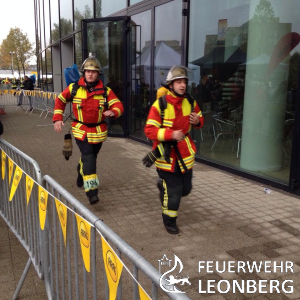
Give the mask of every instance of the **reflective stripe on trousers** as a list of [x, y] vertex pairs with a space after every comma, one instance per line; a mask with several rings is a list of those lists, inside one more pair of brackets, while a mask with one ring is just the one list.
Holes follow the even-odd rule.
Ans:
[[175, 168], [175, 172], [173, 173], [157, 169], [158, 175], [162, 179], [163, 183], [163, 193], [160, 195], [162, 203], [162, 213], [170, 217], [178, 217], [178, 211], [181, 199], [181, 197], [189, 194], [192, 188], [192, 168], [185, 173], [181, 173], [178, 163], [176, 162]]

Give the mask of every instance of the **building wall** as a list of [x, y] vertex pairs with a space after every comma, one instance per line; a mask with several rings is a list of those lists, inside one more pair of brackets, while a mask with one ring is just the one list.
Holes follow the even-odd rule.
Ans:
[[[238, 0], [234, 1], [212, 0], [190, 0], [186, 2], [179, 0], [117, 0], [113, 1], [109, 0], [74, 0], [62, 1], [54, 0], [34, 0], [37, 10], [36, 21], [38, 34], [40, 41], [38, 48], [40, 55], [40, 79], [42, 89], [59, 91], [66, 86], [62, 76], [64, 68], [76, 62], [80, 68], [82, 61], [82, 46], [81, 19], [114, 16], [131, 16], [129, 52], [131, 56], [128, 65], [131, 85], [129, 94], [126, 127], [131, 137], [146, 141], [143, 130], [149, 109], [155, 97], [156, 91], [164, 81], [171, 66], [175, 64], [186, 64], [191, 69], [188, 90], [196, 100], [203, 112], [205, 119], [205, 125], [201, 131], [192, 132], [197, 148], [196, 157], [203, 161], [231, 169], [242, 173], [288, 186], [296, 178], [290, 177], [296, 165], [297, 155], [293, 155], [294, 148], [293, 131], [295, 127], [296, 99], [299, 95], [300, 19], [299, 21], [300, 0], [281, 1], [277, 0]], [[104, 70], [114, 54], [109, 48], [104, 56], [100, 57]], [[92, 31], [87, 37], [89, 45], [95, 43]], [[105, 34], [97, 37], [109, 43], [113, 41]], [[107, 83], [108, 73], [102, 78]]]

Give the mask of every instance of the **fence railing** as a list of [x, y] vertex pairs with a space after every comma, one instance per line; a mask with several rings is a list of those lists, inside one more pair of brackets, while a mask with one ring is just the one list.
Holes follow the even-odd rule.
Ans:
[[1, 172], [2, 176], [1, 185], [0, 214], [28, 252], [29, 258], [13, 298], [16, 299], [32, 262], [40, 278], [44, 280], [48, 299], [111, 299], [132, 299], [136, 300], [169, 298], [179, 300], [190, 300], [185, 294], [177, 293], [168, 293], [160, 288], [160, 274], [155, 268], [88, 209], [51, 177], [46, 174], [43, 178], [36, 162], [32, 159], [5, 141], [0, 139], [2, 163]]
[[[36, 189], [33, 185], [34, 181], [42, 185], [42, 175], [38, 164], [31, 158], [4, 140], [0, 138], [1, 158], [0, 210], [0, 214], [17, 238], [27, 251], [29, 257], [18, 285], [12, 299], [16, 299], [32, 263], [40, 279], [43, 279], [43, 269], [42, 262], [43, 260], [41, 251], [43, 242], [43, 235], [39, 225], [38, 203]], [[30, 202], [28, 196], [31, 191]]]
[[[34, 111], [40, 111], [40, 117], [47, 117], [49, 113], [54, 113], [55, 100], [59, 93], [50, 92], [46, 92], [38, 90], [28, 91], [29, 90], [11, 89], [3, 89], [3, 85], [0, 89], [0, 107], [11, 106], [17, 106], [15, 107], [20, 108], [16, 105], [18, 104], [21, 93], [23, 94], [22, 99], [22, 103], [20, 107], [26, 111], [26, 113], [30, 111], [31, 114]], [[31, 107], [34, 110], [30, 110]]]

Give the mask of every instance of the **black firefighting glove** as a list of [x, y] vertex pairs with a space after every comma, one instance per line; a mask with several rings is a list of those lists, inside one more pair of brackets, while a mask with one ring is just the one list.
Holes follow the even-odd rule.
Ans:
[[66, 160], [69, 160], [69, 158], [72, 154], [72, 150], [73, 146], [72, 145], [72, 141], [71, 134], [69, 133], [64, 136], [64, 145], [62, 153], [65, 157]]
[[157, 158], [161, 156], [158, 147], [157, 147], [152, 151], [148, 152], [147, 154], [142, 160], [144, 166], [149, 168], [150, 167], [151, 167]]

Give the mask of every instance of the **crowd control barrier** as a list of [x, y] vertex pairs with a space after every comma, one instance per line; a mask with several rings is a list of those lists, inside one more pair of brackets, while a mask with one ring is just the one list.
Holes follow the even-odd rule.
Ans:
[[0, 138], [1, 158], [0, 210], [0, 214], [17, 238], [27, 251], [29, 258], [26, 265], [13, 297], [13, 299], [17, 299], [18, 294], [23, 284], [32, 263], [40, 279], [43, 279], [43, 269], [42, 262], [43, 260], [41, 251], [43, 242], [43, 236], [39, 226], [37, 192], [37, 188], [32, 184], [35, 182], [42, 184], [42, 177], [40, 169], [37, 163], [31, 158], [4, 140]]
[[[0, 87], [0, 107], [11, 106], [16, 106], [16, 108], [20, 108], [17, 105], [19, 101], [20, 94], [23, 93], [22, 106], [21, 106], [26, 112], [40, 111], [40, 116], [46, 118], [49, 113], [54, 113], [54, 108], [55, 100], [58, 95], [57, 93], [50, 92], [46, 92], [38, 90], [28, 91], [29, 90], [11, 89], [3, 89], [3, 84], [1, 89]], [[32, 106], [33, 110], [29, 110]]]
[[[48, 175], [43, 176], [45, 193], [47, 207], [44, 228], [48, 230], [49, 238], [47, 262], [45, 266], [49, 263], [49, 268], [45, 269], [45, 280], [50, 280], [52, 299], [98, 299], [113, 300], [117, 299], [152, 300], [160, 299], [159, 295], [172, 299], [185, 300], [190, 299], [185, 294], [175, 293], [168, 293], [161, 291], [159, 282], [160, 276], [158, 271], [95, 215]], [[126, 266], [130, 264], [132, 271]]]
[[168, 293], [160, 288], [160, 275], [158, 271], [102, 221], [51, 177], [46, 174], [43, 178], [36, 162], [32, 159], [5, 141], [0, 138], [1, 156], [1, 172], [2, 176], [1, 185], [0, 214], [28, 252], [29, 258], [13, 297], [16, 299], [28, 272], [30, 265], [33, 264], [39, 277], [44, 280], [48, 300], [70, 299], [83, 300], [90, 299], [113, 300], [117, 299], [152, 300], [163, 299], [190, 300], [184, 293]]

